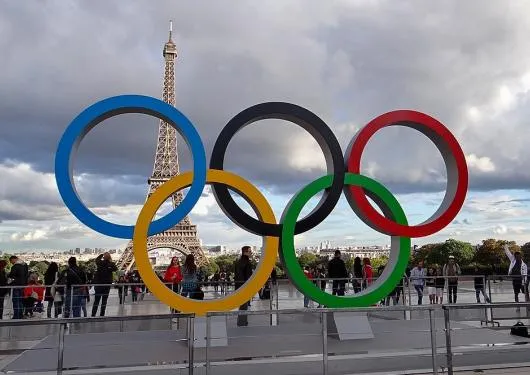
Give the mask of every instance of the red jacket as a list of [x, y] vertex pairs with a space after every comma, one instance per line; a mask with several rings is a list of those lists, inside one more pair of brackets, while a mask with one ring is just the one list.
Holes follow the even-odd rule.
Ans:
[[23, 296], [26, 298], [31, 296], [33, 292], [37, 293], [38, 297], [37, 300], [42, 301], [44, 298], [45, 287], [40, 285], [38, 285], [32, 284], [34, 285], [29, 285], [24, 288]]
[[366, 279], [369, 284], [372, 281], [373, 277], [373, 273], [372, 266], [370, 265], [364, 265], [363, 270], [365, 279]]
[[165, 282], [174, 283], [180, 283], [183, 279], [180, 267], [174, 266], [170, 266], [167, 270], [164, 276], [164, 280]]

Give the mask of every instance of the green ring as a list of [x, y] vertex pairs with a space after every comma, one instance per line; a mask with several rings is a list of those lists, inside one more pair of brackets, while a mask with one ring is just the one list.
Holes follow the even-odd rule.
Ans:
[[[296, 258], [294, 243], [294, 231], [296, 222], [305, 204], [314, 196], [321, 191], [331, 186], [333, 181], [333, 175], [327, 175], [312, 182], [302, 189], [291, 201], [287, 206], [282, 216], [282, 230], [280, 256], [288, 276], [299, 292], [322, 305], [330, 308], [363, 307], [369, 307], [379, 302], [390, 294], [400, 282], [404, 275], [409, 261], [411, 241], [410, 237], [403, 237], [391, 236], [390, 259], [382, 275], [368, 288], [352, 296], [333, 296], [323, 291], [306, 277]], [[365, 176], [346, 172], [344, 185], [352, 185], [361, 187], [371, 192], [375, 202], [379, 205], [385, 216], [401, 225], [408, 225], [404, 211], [392, 193], [379, 183]]]

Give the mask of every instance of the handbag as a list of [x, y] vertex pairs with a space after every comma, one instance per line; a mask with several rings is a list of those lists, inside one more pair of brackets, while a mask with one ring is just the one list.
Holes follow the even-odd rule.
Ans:
[[516, 324], [511, 327], [511, 329], [510, 334], [516, 336], [524, 337], [527, 338], [529, 337], [528, 332], [528, 328], [520, 321], [519, 320]]
[[200, 287], [194, 291], [192, 297], [190, 298], [197, 300], [203, 300], [204, 298], [204, 293]]

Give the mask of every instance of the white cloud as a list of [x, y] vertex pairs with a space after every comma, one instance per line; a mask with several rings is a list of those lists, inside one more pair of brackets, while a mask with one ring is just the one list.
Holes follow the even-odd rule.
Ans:
[[487, 173], [495, 171], [496, 168], [494, 164], [490, 158], [485, 156], [481, 157], [478, 157], [478, 156], [474, 154], [469, 154], [471, 155], [466, 155], [466, 161], [469, 167], [469, 168], [474, 169], [480, 172], [484, 172]]
[[493, 233], [500, 235], [506, 234], [508, 232], [508, 228], [506, 225], [502, 224], [499, 224], [493, 229]]

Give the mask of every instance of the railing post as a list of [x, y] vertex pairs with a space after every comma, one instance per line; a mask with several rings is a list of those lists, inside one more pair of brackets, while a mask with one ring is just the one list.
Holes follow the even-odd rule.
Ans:
[[[276, 309], [278, 312], [279, 308], [279, 297], [280, 281], [278, 280], [275, 286], [276, 302]], [[280, 314], [277, 313], [276, 316], [276, 325], [279, 326], [279, 320]]]
[[433, 318], [433, 310], [429, 308], [429, 318], [430, 326], [431, 342], [432, 362], [433, 370], [433, 374], [436, 375], [438, 374], [437, 357], [437, 348], [436, 333], [436, 329], [435, 318]]
[[321, 320], [322, 324], [321, 328], [322, 334], [323, 358], [323, 375], [327, 375], [328, 371], [328, 357], [327, 326], [327, 313], [323, 312], [321, 312]]
[[58, 352], [57, 373], [57, 375], [62, 375], [63, 371], [64, 346], [65, 326], [65, 324], [59, 324], [59, 335]]
[[273, 307], [273, 298], [274, 294], [273, 289], [272, 291], [273, 285], [272, 280], [271, 280], [267, 282], [269, 285], [269, 301], [270, 299], [269, 308], [270, 312], [271, 310], [270, 317], [270, 326], [273, 326], [273, 313], [272, 315]]
[[449, 309], [445, 306], [443, 306], [444, 312], [445, 327], [446, 345], [446, 353], [447, 361], [448, 375], [453, 375], [453, 361], [451, 342], [451, 333], [450, 318]]
[[193, 375], [194, 367], [194, 317], [190, 316], [189, 318], [188, 316], [188, 347], [189, 351], [188, 356], [188, 373], [189, 375]]
[[210, 371], [210, 363], [209, 356], [208, 356], [211, 343], [211, 321], [210, 316], [208, 313], [206, 316], [206, 340], [205, 353], [206, 371], [206, 375], [208, 375]]

